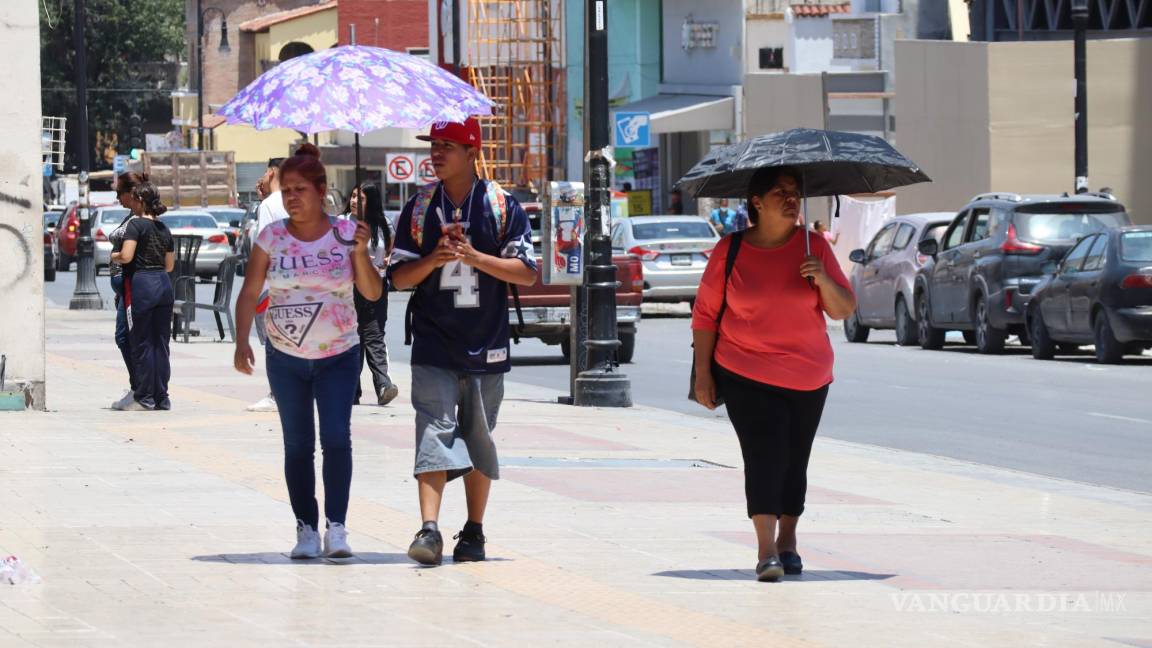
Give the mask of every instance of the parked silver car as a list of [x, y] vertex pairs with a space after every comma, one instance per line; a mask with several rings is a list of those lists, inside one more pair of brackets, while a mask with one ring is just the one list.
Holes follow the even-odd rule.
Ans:
[[706, 219], [695, 216], [670, 215], [666, 216], [639, 216], [622, 219], [614, 225], [611, 240], [614, 253], [635, 255], [641, 259], [643, 267], [643, 299], [647, 301], [694, 301], [710, 253], [719, 240], [719, 236]]
[[201, 276], [215, 276], [222, 261], [233, 252], [225, 231], [219, 227], [214, 217], [206, 211], [195, 209], [184, 209], [165, 212], [159, 219], [168, 226], [173, 235], [194, 235], [201, 236], [202, 240], [196, 260], [196, 273]]
[[844, 323], [845, 336], [851, 342], [866, 342], [871, 329], [896, 329], [897, 344], [904, 346], [917, 345], [919, 340], [914, 307], [914, 287], [917, 271], [931, 259], [920, 254], [917, 248], [920, 241], [939, 238], [955, 216], [951, 211], [908, 215], [898, 217], [887, 223], [873, 238], [866, 249], [851, 251], [850, 258], [855, 265], [851, 274], [851, 284], [857, 298], [857, 309]]
[[130, 212], [127, 208], [116, 206], [107, 206], [96, 209], [93, 215], [92, 226], [92, 235], [95, 242], [95, 250], [94, 255], [97, 275], [102, 269], [108, 269], [111, 263], [112, 244], [108, 237], [128, 216]]

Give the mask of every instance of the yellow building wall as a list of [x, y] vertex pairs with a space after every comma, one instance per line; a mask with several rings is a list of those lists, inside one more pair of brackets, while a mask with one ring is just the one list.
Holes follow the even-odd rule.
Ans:
[[[271, 26], [268, 33], [268, 59], [277, 59], [282, 48], [290, 42], [299, 42], [307, 44], [315, 51], [327, 49], [336, 44], [338, 37], [337, 9], [333, 8], [286, 22]], [[259, 41], [256, 49], [259, 51]]]
[[217, 126], [213, 132], [215, 140], [215, 150], [226, 151], [230, 150], [235, 152], [235, 162], [240, 163], [265, 162], [272, 157], [288, 156], [290, 144], [299, 138], [299, 133], [290, 129], [274, 129], [262, 131], [246, 125], [225, 125]]

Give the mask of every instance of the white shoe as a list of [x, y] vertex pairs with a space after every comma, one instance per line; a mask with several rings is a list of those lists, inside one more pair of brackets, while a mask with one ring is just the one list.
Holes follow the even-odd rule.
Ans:
[[247, 411], [254, 412], [277, 412], [278, 410], [274, 397], [271, 394], [255, 403], [247, 407]]
[[329, 521], [327, 530], [324, 536], [324, 556], [330, 558], [348, 558], [354, 555], [347, 541], [347, 532], [346, 527], [342, 524]]
[[291, 552], [290, 557], [293, 559], [306, 559], [317, 558], [321, 556], [321, 539], [318, 531], [307, 525], [300, 520], [297, 520], [297, 543]]
[[114, 410], [123, 410], [134, 400], [134, 392], [130, 389], [124, 393], [120, 399], [114, 402], [110, 407]]

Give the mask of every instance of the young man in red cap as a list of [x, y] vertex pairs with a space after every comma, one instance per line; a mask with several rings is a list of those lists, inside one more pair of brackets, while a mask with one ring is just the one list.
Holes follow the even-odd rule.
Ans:
[[508, 283], [531, 286], [538, 276], [528, 217], [516, 200], [493, 182], [478, 178], [475, 169], [481, 143], [480, 125], [474, 118], [464, 123], [437, 123], [423, 140], [431, 142], [431, 157], [439, 182], [423, 187], [410, 199], [400, 217], [389, 275], [396, 290], [414, 289], [406, 323], [412, 336], [412, 402], [416, 412], [416, 448], [415, 467], [423, 524], [407, 554], [420, 564], [435, 565], [442, 561], [443, 539], [436, 524], [446, 482], [463, 476], [469, 515], [452, 555], [456, 562], [485, 560], [482, 524], [492, 480], [499, 477], [498, 459], [492, 436], [503, 395], [503, 374], [509, 371]]

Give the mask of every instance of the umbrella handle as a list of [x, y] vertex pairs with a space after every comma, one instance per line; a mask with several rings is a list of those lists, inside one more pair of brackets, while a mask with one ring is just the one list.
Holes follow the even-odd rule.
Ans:
[[[811, 256], [811, 241], [809, 237], [809, 231], [807, 219], [807, 197], [805, 194], [802, 198], [802, 217], [804, 240], [805, 240], [806, 258]], [[806, 278], [811, 288], [815, 289], [814, 278], [808, 275]]]

